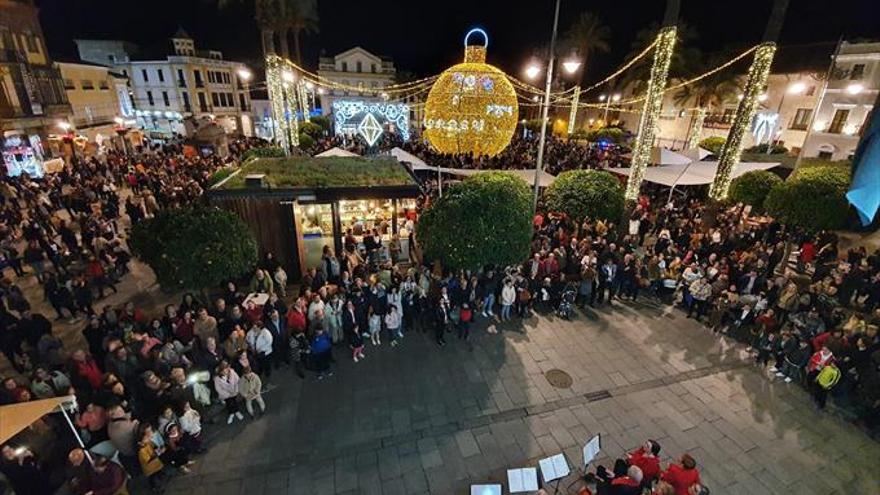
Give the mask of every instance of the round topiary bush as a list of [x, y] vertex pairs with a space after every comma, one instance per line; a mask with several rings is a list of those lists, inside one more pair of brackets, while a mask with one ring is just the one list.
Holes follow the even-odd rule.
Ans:
[[219, 285], [223, 280], [245, 274], [255, 267], [258, 258], [256, 241], [244, 222], [233, 213], [215, 208], [187, 208], [160, 211], [154, 218], [148, 219], [133, 226], [130, 241], [133, 252], [153, 269], [161, 286], [167, 289], [185, 289], [200, 290]]
[[[765, 143], [747, 148], [744, 152], [747, 153], [752, 153], [767, 154], [768, 148], [768, 144], [766, 143]], [[770, 154], [783, 154], [788, 153], [789, 150], [785, 146], [777, 144], [773, 144], [770, 150]]]
[[571, 217], [578, 220], [588, 217], [595, 219], [612, 220], [617, 221], [621, 216], [624, 210], [624, 190], [616, 176], [606, 171], [590, 170], [574, 170], [561, 173], [547, 189], [544, 196], [545, 204], [550, 211], [562, 212]]
[[587, 139], [593, 142], [606, 141], [617, 144], [623, 143], [626, 137], [624, 131], [617, 127], [603, 127], [603, 128], [591, 131], [587, 135]]
[[772, 172], [764, 170], [755, 170], [746, 173], [734, 179], [731, 184], [729, 192], [729, 198], [735, 202], [739, 202], [759, 208], [763, 207], [765, 199], [772, 188], [776, 185], [783, 182], [782, 179]]
[[318, 137], [324, 133], [324, 129], [319, 125], [313, 122], [309, 121], [300, 123], [299, 130], [300, 134], [305, 134], [314, 138]]
[[307, 151], [315, 145], [315, 139], [311, 136], [304, 133], [299, 133], [299, 144], [298, 146], [300, 150]]
[[488, 264], [503, 266], [519, 263], [529, 255], [532, 230], [531, 221], [531, 195], [529, 187], [522, 179], [512, 174], [501, 172], [484, 172], [472, 176], [444, 191], [443, 196], [433, 201], [420, 217], [417, 227], [417, 237], [428, 261], [440, 260], [446, 267], [455, 268], [476, 269]]
[[784, 223], [802, 227], [812, 231], [841, 228], [845, 223], [849, 210], [849, 204], [845, 196], [850, 181], [849, 172], [845, 169], [834, 167], [816, 167], [797, 171], [789, 180], [776, 184], [770, 191], [763, 206], [768, 213]]
[[700, 141], [699, 146], [715, 155], [719, 155], [723, 146], [726, 142], [726, 138], [718, 136], [706, 138]]
[[321, 115], [317, 116], [310, 117], [310, 122], [317, 125], [321, 128], [324, 133], [330, 130], [332, 125], [329, 117]]

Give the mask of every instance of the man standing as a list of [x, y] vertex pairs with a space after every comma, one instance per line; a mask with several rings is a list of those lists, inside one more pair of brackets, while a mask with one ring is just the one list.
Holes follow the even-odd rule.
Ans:
[[612, 257], [607, 257], [600, 270], [599, 279], [599, 286], [597, 302], [601, 305], [604, 301], [606, 290], [608, 291], [608, 301], [610, 305], [613, 297], [613, 284], [616, 278], [617, 272], [617, 268]]

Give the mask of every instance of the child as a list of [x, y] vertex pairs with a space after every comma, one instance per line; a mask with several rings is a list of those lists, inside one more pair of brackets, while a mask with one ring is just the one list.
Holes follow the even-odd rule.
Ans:
[[464, 303], [461, 308], [459, 318], [458, 338], [467, 341], [469, 336], [470, 325], [473, 319], [473, 312], [468, 303]]
[[143, 473], [147, 479], [150, 487], [154, 492], [162, 492], [161, 486], [164, 479], [164, 462], [159, 458], [160, 453], [153, 441], [153, 433], [152, 429], [148, 424], [141, 431], [141, 435], [138, 444], [138, 449], [137, 454], [139, 463]]
[[182, 413], [179, 417], [179, 425], [189, 443], [192, 447], [193, 451], [198, 452], [202, 451], [201, 444], [201, 417], [198, 411], [193, 408], [188, 401], [183, 401]]
[[357, 363], [361, 359], [366, 358], [363, 352], [364, 346], [364, 341], [362, 335], [358, 331], [354, 330], [348, 334], [349, 345], [352, 350], [352, 357], [354, 362]]
[[370, 316], [368, 323], [371, 342], [375, 345], [381, 345], [380, 331], [381, 329], [381, 318], [378, 314], [374, 313]]
[[249, 367], [245, 367], [239, 382], [239, 393], [244, 398], [246, 409], [252, 418], [255, 417], [253, 403], [256, 402], [260, 408], [261, 414], [265, 412], [265, 403], [261, 395], [262, 383], [260, 377]]
[[390, 337], [391, 345], [394, 346], [398, 345], [397, 338], [402, 338], [403, 334], [401, 328], [401, 316], [397, 307], [393, 305], [389, 305], [389, 311], [385, 316], [385, 323]]

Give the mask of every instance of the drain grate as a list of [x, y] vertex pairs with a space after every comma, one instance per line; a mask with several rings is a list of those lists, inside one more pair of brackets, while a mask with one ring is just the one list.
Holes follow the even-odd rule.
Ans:
[[557, 369], [552, 369], [545, 372], [545, 377], [552, 386], [556, 388], [569, 388], [573, 385], [573, 380], [571, 376], [567, 373], [561, 370]]

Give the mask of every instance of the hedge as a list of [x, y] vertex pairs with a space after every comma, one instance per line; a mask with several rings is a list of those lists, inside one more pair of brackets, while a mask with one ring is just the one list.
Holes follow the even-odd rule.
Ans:
[[531, 195], [529, 186], [520, 178], [512, 174], [501, 172], [484, 172], [472, 176], [444, 191], [443, 196], [433, 201], [421, 216], [417, 225], [417, 236], [425, 254], [426, 261], [440, 260], [447, 268], [477, 269], [489, 264], [503, 266], [519, 263], [529, 255], [532, 230], [531, 221]]
[[740, 202], [758, 208], [763, 208], [764, 202], [771, 189], [776, 185], [783, 182], [781, 178], [772, 172], [765, 170], [753, 170], [742, 175], [734, 179], [731, 184], [729, 194], [730, 199], [736, 202]]
[[298, 137], [299, 137], [299, 144], [298, 146], [301, 150], [306, 151], [313, 147], [315, 144], [315, 139], [311, 136], [304, 133], [300, 133]]
[[558, 211], [578, 220], [588, 217], [592, 219], [600, 219], [617, 221], [621, 216], [624, 210], [624, 191], [617, 177], [609, 172], [594, 170], [571, 170], [559, 174], [555, 180], [547, 189], [544, 196], [545, 204], [550, 211]]
[[622, 129], [615, 127], [605, 127], [600, 129], [589, 131], [586, 136], [589, 141], [596, 142], [604, 140], [617, 144], [623, 143], [625, 140], [625, 134]]
[[699, 146], [715, 155], [719, 155], [723, 146], [726, 142], [726, 138], [717, 136], [706, 138], [700, 141]]
[[244, 152], [242, 156], [242, 162], [248, 161], [252, 158], [277, 158], [285, 156], [285, 152], [281, 147], [273, 146], [267, 146], [263, 147], [253, 148]]
[[764, 203], [764, 208], [769, 214], [782, 222], [812, 231], [841, 228], [845, 224], [849, 211], [849, 205], [845, 195], [850, 183], [850, 175], [848, 171], [839, 167], [813, 167], [799, 170], [786, 181], [775, 185], [770, 191]]

